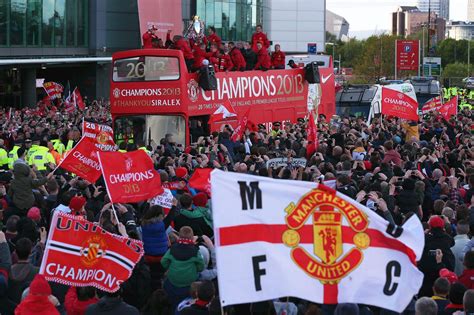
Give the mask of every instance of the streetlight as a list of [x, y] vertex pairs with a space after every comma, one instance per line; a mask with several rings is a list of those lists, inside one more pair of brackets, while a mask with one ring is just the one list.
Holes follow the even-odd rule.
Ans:
[[[336, 43], [332, 42], [327, 42], [326, 45], [334, 46], [333, 47], [332, 49], [332, 53], [333, 67], [335, 62], [335, 47], [337, 46]], [[338, 62], [339, 68], [338, 66], [338, 71], [339, 73], [340, 63], [340, 59]]]

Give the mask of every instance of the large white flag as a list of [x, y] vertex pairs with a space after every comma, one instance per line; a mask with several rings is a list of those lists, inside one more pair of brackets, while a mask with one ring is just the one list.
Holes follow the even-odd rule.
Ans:
[[332, 304], [341, 303], [360, 303], [373, 305], [400, 312], [405, 308], [422, 285], [423, 274], [416, 268], [416, 261], [420, 259], [424, 245], [424, 235], [421, 222], [414, 216], [401, 227], [393, 226], [366, 207], [328, 187], [314, 183], [272, 179], [215, 170], [211, 174], [211, 186], [213, 198], [213, 218], [216, 240], [217, 267], [221, 302], [222, 306], [268, 300], [289, 296], [297, 297], [318, 303]]

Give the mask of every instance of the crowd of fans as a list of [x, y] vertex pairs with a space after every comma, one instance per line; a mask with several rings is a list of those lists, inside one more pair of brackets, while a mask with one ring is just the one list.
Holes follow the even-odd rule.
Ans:
[[[103, 123], [111, 123], [106, 102], [94, 102], [82, 113], [67, 113], [37, 108], [2, 112], [0, 150], [0, 314], [220, 314], [217, 281], [216, 259], [213, 241], [212, 206], [211, 198], [204, 191], [196, 191], [187, 184], [195, 169], [208, 167], [275, 178], [328, 183], [334, 181], [338, 191], [357, 200], [389, 221], [399, 225], [415, 214], [421, 219], [426, 230], [425, 248], [418, 266], [425, 276], [422, 288], [403, 314], [452, 314], [457, 311], [474, 312], [474, 240], [469, 239], [474, 231], [474, 146], [472, 113], [466, 109], [448, 121], [434, 113], [425, 116], [418, 122], [405, 122], [396, 117], [374, 118], [370, 124], [360, 117], [327, 118], [320, 114], [318, 121], [319, 146], [315, 154], [307, 156], [306, 121], [302, 119], [295, 123], [274, 123], [271, 131], [260, 125], [253, 131], [247, 130], [243, 139], [233, 142], [230, 138], [233, 129], [225, 124], [221, 131], [199, 136], [198, 141], [187, 147], [178, 146], [170, 136], [162, 140], [160, 146], [147, 148], [163, 183], [175, 182], [173, 208], [167, 209], [145, 202], [115, 205], [120, 223], [114, 219], [102, 179], [93, 184], [60, 169], [52, 173], [56, 160], [45, 160], [43, 164], [35, 164], [40, 159], [30, 158], [46, 147], [46, 154], [62, 156], [80, 140], [82, 118]], [[82, 215], [111, 232], [125, 234], [144, 242], [145, 256], [136, 266], [130, 279], [114, 294], [101, 292], [91, 287], [79, 288], [48, 282], [38, 274], [52, 214], [56, 211]], [[227, 314], [396, 314], [389, 311], [365, 305], [318, 305], [295, 298], [232, 306], [224, 309]], [[266, 161], [276, 157], [288, 158], [288, 165], [275, 168], [267, 167]], [[291, 159], [307, 157], [305, 168], [292, 165]], [[136, 150], [138, 145], [129, 143], [127, 150]]]
[[[208, 35], [197, 41], [190, 40], [180, 35], [175, 35], [171, 40], [171, 31], [168, 31], [166, 40], [165, 42], [156, 35], [156, 27], [152, 25], [147, 32], [143, 34], [143, 48], [177, 49], [182, 51], [189, 71], [197, 71], [202, 67], [210, 64], [214, 66], [215, 71], [235, 71], [258, 70], [281, 69], [285, 69], [285, 54], [278, 43], [274, 47], [274, 52], [269, 54], [270, 42], [263, 30], [261, 25], [256, 25], [256, 31], [252, 36], [251, 42], [239, 42], [235, 43], [231, 41], [226, 43], [222, 42], [221, 38], [216, 34], [216, 30], [212, 26], [208, 28]], [[296, 68], [298, 66], [294, 63], [289, 63], [290, 67]]]

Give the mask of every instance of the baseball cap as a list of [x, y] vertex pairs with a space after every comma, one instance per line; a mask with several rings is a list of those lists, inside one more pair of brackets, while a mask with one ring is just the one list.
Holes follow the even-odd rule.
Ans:
[[186, 168], [182, 167], [178, 167], [177, 169], [176, 167], [175, 173], [178, 178], [183, 178], [187, 176], [188, 174], [188, 172]]

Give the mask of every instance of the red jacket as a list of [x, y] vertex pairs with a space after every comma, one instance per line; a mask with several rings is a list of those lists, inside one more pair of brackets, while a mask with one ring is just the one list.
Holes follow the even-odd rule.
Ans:
[[190, 46], [188, 41], [186, 39], [182, 38], [175, 42], [175, 48], [182, 51], [185, 59], [193, 59], [194, 57]]
[[76, 287], [70, 287], [65, 297], [64, 306], [66, 311], [68, 315], [83, 315], [89, 305], [97, 303], [99, 299], [95, 297], [86, 301], [82, 301], [78, 300], [77, 296]]
[[275, 52], [277, 51], [273, 52], [271, 58], [272, 66], [276, 68], [279, 67], [281, 68], [283, 66], [284, 69], [285, 65], [285, 54], [284, 52], [280, 50], [281, 51]]
[[470, 289], [474, 289], [474, 269], [465, 269], [461, 275], [459, 277], [458, 281], [464, 285], [468, 290]]
[[142, 36], [143, 44], [143, 48], [147, 49], [148, 48], [153, 48], [152, 41], [155, 38], [157, 38], [157, 36], [152, 34], [151, 33], [147, 31]]
[[261, 67], [268, 69], [272, 68], [271, 67], [271, 62], [270, 57], [266, 49], [264, 48], [263, 48], [257, 52], [257, 62], [255, 66], [256, 71], [257, 70], [260, 70]]
[[194, 45], [193, 55], [194, 61], [192, 68], [194, 69], [198, 69], [202, 67], [202, 62], [207, 58], [206, 54], [207, 55], [205, 51], [202, 50], [199, 46], [200, 45]]
[[230, 52], [230, 57], [234, 67], [237, 70], [239, 70], [243, 68], [245, 71], [246, 66], [246, 62], [241, 52], [238, 48], [234, 47]]
[[204, 43], [207, 45], [209, 42], [212, 46], [212, 44], [216, 44], [219, 49], [221, 49], [220, 48], [222, 41], [220, 37], [216, 34], [215, 33], [213, 34], [208, 36], [204, 38]]
[[266, 50], [270, 47], [270, 43], [265, 33], [262, 32], [258, 33], [257, 32], [252, 35], [252, 49], [257, 53], [258, 53], [257, 42], [261, 41], [263, 46]]
[[15, 310], [15, 315], [58, 315], [60, 314], [53, 304], [49, 300], [47, 295], [37, 295], [29, 294], [17, 307]]
[[214, 54], [210, 59], [210, 60], [214, 67], [216, 72], [221, 72], [228, 71], [232, 70], [233, 66], [233, 64], [229, 55], [223, 54], [222, 55], [218, 54]]

